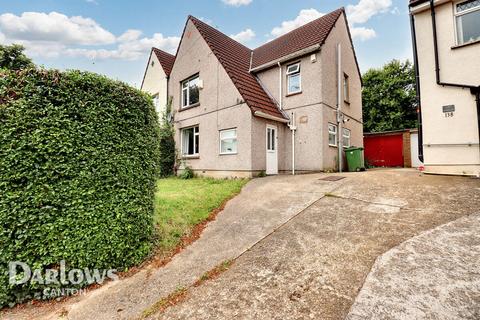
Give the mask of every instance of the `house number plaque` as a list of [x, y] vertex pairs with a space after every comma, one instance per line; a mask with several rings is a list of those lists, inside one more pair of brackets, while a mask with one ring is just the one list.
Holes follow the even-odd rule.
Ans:
[[446, 118], [453, 117], [454, 115], [455, 109], [455, 105], [447, 105], [442, 107], [443, 112]]

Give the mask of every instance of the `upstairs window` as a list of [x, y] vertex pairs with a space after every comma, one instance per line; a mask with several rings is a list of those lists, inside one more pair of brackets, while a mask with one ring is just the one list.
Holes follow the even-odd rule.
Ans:
[[199, 81], [199, 76], [198, 74], [194, 76], [184, 81], [183, 80], [181, 84], [182, 92], [182, 108], [186, 108], [196, 106], [199, 102], [199, 89], [198, 85]]
[[462, 2], [456, 4], [455, 9], [455, 14], [457, 34], [457, 44], [460, 45], [476, 41], [480, 41], [480, 0], [471, 0]]
[[199, 126], [194, 126], [196, 127], [192, 127], [186, 128], [181, 130], [182, 144], [182, 154], [185, 156], [198, 156], [199, 154]]
[[343, 82], [344, 97], [344, 101], [348, 103], [350, 102], [350, 92], [349, 77], [348, 75], [344, 73]]
[[287, 94], [292, 94], [301, 92], [301, 78], [300, 67], [300, 63], [298, 63], [287, 66]]

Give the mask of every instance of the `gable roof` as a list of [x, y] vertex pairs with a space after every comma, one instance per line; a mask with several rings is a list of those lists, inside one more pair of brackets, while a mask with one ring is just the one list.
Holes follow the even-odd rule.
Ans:
[[338, 19], [344, 11], [344, 7], [334, 11], [308, 23], [257, 48], [253, 50], [252, 69], [263, 65], [315, 45], [322, 46]]
[[169, 77], [175, 60], [175, 56], [168, 53], [157, 48], [153, 47], [152, 50], [155, 54], [160, 62], [161, 65], [167, 77]]
[[253, 113], [259, 111], [278, 118], [287, 119], [261, 86], [253, 74], [250, 73], [250, 66], [251, 50], [221, 32], [198, 19], [189, 15], [189, 20], [193, 23], [219, 61], [238, 90], [240, 94]]

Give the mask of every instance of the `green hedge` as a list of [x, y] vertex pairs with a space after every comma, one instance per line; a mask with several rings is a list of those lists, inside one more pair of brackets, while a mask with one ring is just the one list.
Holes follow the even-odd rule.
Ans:
[[127, 85], [95, 74], [76, 71], [65, 72], [30, 69], [18, 72], [0, 71], [0, 307], [34, 298], [45, 286], [28, 284], [12, 286], [8, 284], [7, 268], [9, 261], [21, 261], [40, 269], [57, 268], [61, 260], [66, 260], [67, 269], [77, 268], [123, 269], [142, 261], [150, 252], [153, 223], [153, 203], [156, 178], [159, 174], [159, 131], [158, 120], [150, 97]]

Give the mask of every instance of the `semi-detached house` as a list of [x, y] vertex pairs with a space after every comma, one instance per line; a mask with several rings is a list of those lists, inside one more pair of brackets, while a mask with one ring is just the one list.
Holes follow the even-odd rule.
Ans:
[[158, 98], [157, 103], [163, 105], [171, 97], [175, 139], [181, 162], [180, 170], [187, 165], [198, 174], [217, 177], [251, 177], [260, 173], [275, 174], [282, 172], [310, 172], [338, 169], [339, 157], [343, 160], [342, 148], [350, 146], [363, 146], [361, 86], [361, 78], [344, 9], [341, 8], [252, 50], [196, 18], [189, 16], [175, 57], [153, 48], [141, 88]]

